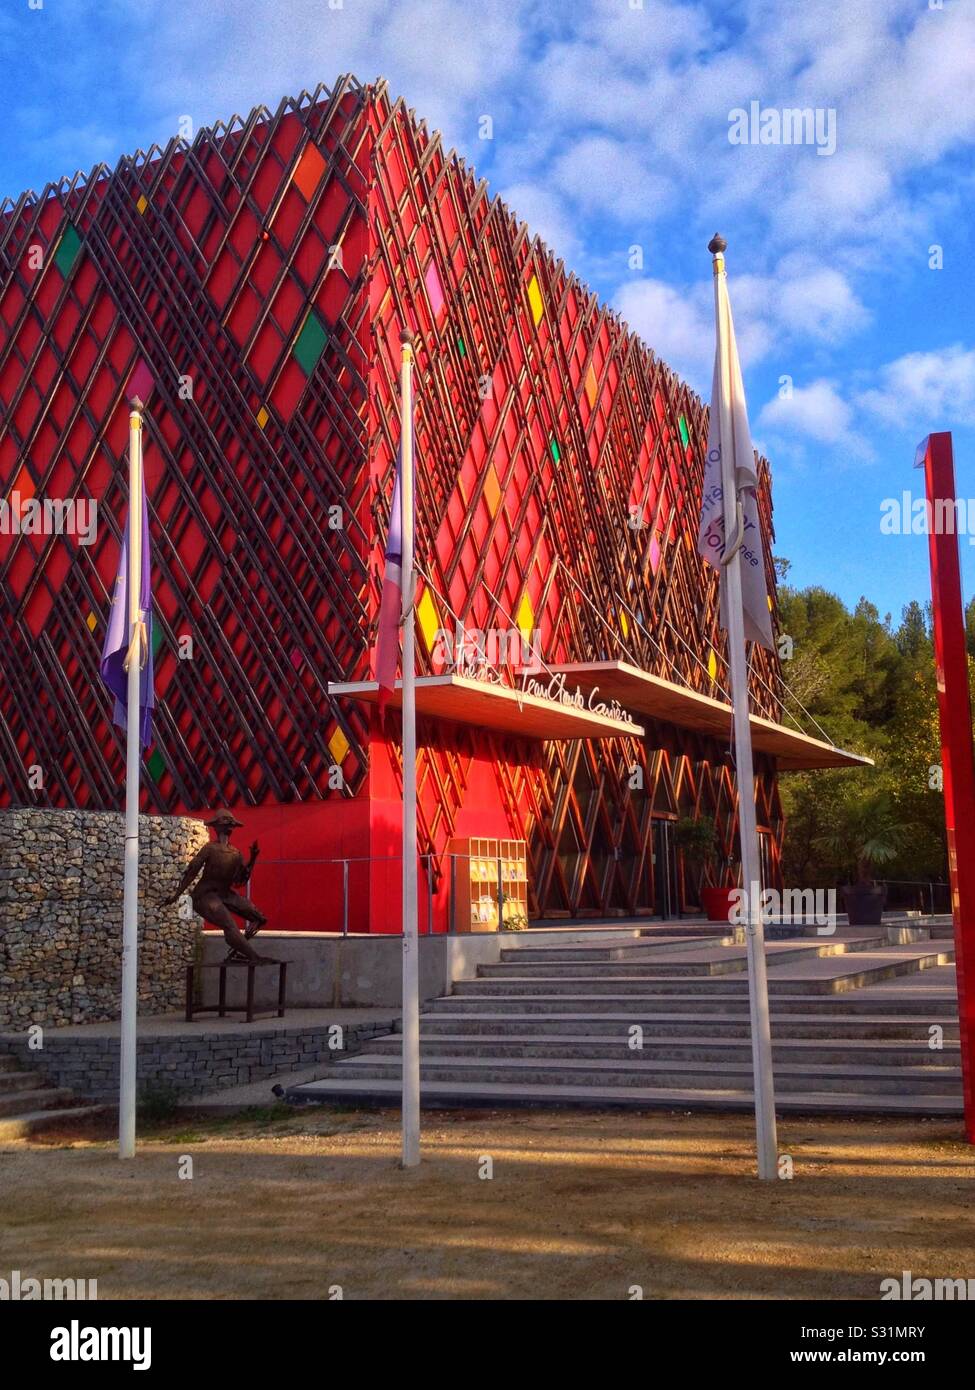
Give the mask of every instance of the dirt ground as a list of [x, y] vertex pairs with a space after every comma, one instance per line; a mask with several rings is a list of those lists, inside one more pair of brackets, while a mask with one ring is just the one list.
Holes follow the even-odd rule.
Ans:
[[[878, 1298], [880, 1279], [909, 1270], [914, 1276], [975, 1278], [975, 1155], [952, 1123], [904, 1121], [787, 1120], [780, 1126], [779, 1149], [794, 1160], [794, 1179], [761, 1185], [753, 1175], [751, 1117], [617, 1113], [497, 1111], [424, 1113], [423, 1163], [417, 1171], [398, 1169], [398, 1114], [278, 1107], [227, 1120], [177, 1119], [143, 1128], [137, 1159], [120, 1163], [109, 1131], [82, 1138], [67, 1133], [0, 1145], [0, 1273], [19, 1268], [23, 1276], [97, 1278], [100, 1299], [329, 1298], [370, 1299], [627, 1299], [638, 1285], [646, 1298]], [[189, 1155], [193, 1177], [179, 1177]]]

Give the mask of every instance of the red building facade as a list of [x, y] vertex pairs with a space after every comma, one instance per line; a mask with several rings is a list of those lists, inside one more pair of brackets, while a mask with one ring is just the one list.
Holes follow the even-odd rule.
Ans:
[[[8, 499], [79, 498], [97, 502], [98, 532], [90, 545], [70, 535], [0, 534], [0, 605], [5, 636], [0, 718], [5, 803], [120, 809], [125, 751], [97, 670], [126, 511], [127, 394], [135, 382], [146, 399], [145, 467], [153, 556], [157, 739], [144, 760], [143, 809], [161, 814], [231, 805], [263, 848], [254, 890], [277, 927], [397, 930], [399, 913], [400, 758], [396, 714], [383, 730], [370, 704], [329, 694], [329, 683], [369, 679], [397, 447], [400, 330], [416, 333], [417, 647], [421, 675], [445, 670], [440, 630], [456, 627], [530, 633], [548, 669], [620, 661], [681, 687], [700, 705], [724, 701], [727, 678], [714, 574], [695, 551], [707, 418], [703, 404], [384, 88], [350, 80], [119, 162], [0, 206], [0, 494]], [[447, 927], [450, 840], [479, 834], [528, 842], [531, 913], [546, 916], [676, 911], [686, 892], [673, 847], [672, 824], [681, 815], [713, 815], [729, 857], [736, 837], [734, 772], [724, 736], [662, 704], [670, 719], [639, 712], [640, 736], [604, 739], [539, 737], [457, 720], [420, 718], [419, 841], [424, 855], [421, 926]], [[776, 882], [782, 830], [775, 754], [759, 743], [756, 784], [770, 880]], [[754, 654], [753, 711], [778, 726], [782, 696], [775, 658]], [[772, 535], [769, 471], [761, 462], [766, 546]], [[817, 765], [793, 749], [783, 766]]]

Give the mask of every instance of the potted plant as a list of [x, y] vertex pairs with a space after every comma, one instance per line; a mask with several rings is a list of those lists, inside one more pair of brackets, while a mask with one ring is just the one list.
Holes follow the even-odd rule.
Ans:
[[503, 894], [502, 920], [499, 925], [502, 931], [523, 931], [528, 930], [528, 920], [524, 910], [524, 906], [517, 895]]
[[728, 921], [732, 904], [731, 897], [737, 887], [737, 873], [732, 876], [730, 860], [726, 868], [723, 884], [714, 884], [714, 865], [717, 858], [718, 842], [714, 818], [706, 817], [686, 817], [678, 820], [675, 829], [675, 841], [683, 856], [685, 865], [691, 871], [699, 900], [709, 919], [713, 921]]
[[855, 863], [855, 880], [840, 887], [850, 926], [880, 925], [887, 896], [887, 885], [875, 883], [871, 870], [897, 858], [910, 826], [898, 821], [888, 793], [878, 791], [862, 799], [847, 801], [838, 808], [832, 829], [817, 840], [822, 848], [838, 860]]

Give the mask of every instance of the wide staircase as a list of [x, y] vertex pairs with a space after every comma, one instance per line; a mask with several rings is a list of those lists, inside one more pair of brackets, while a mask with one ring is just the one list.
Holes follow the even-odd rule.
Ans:
[[107, 1112], [105, 1106], [83, 1102], [71, 1089], [55, 1087], [35, 1071], [21, 1069], [21, 1064], [14, 1055], [0, 1054], [0, 1140], [29, 1137], [40, 1132], [95, 1119]]
[[[421, 1093], [424, 1106], [532, 1105], [746, 1110], [753, 1104], [746, 949], [716, 928], [702, 926], [654, 929], [557, 944], [531, 942], [502, 949], [500, 963], [479, 966], [477, 979], [457, 983], [450, 995], [428, 1003], [421, 1016]], [[962, 1113], [962, 1099], [953, 952], [950, 940], [891, 941], [887, 928], [839, 929], [832, 938], [807, 934], [766, 943], [776, 1096], [779, 1111], [850, 1111], [938, 1116]], [[402, 1039], [395, 1034], [372, 1040], [362, 1052], [334, 1060], [321, 1079], [290, 1089], [288, 1099], [300, 1103], [398, 1104]]]

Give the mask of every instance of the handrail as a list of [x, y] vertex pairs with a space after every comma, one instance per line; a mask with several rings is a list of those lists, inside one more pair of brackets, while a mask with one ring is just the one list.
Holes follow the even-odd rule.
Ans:
[[[370, 856], [314, 857], [305, 859], [289, 858], [260, 858], [254, 865], [245, 885], [245, 895], [249, 898], [253, 875], [263, 866], [285, 866], [293, 868], [303, 865], [341, 865], [343, 882], [342, 899], [342, 935], [347, 937], [349, 929], [349, 865], [356, 864], [402, 862], [402, 853]], [[420, 862], [426, 861], [427, 911], [427, 935], [433, 935], [433, 904], [434, 900], [433, 861], [449, 861], [449, 895], [448, 934], [456, 934], [455, 907], [456, 883], [455, 860], [486, 861], [490, 856], [450, 851], [437, 852], [418, 853], [417, 858]], [[503, 905], [505, 900], [503, 863], [511, 856], [498, 855], [496, 859], [497, 869], [497, 904], [499, 928], [503, 918]]]

